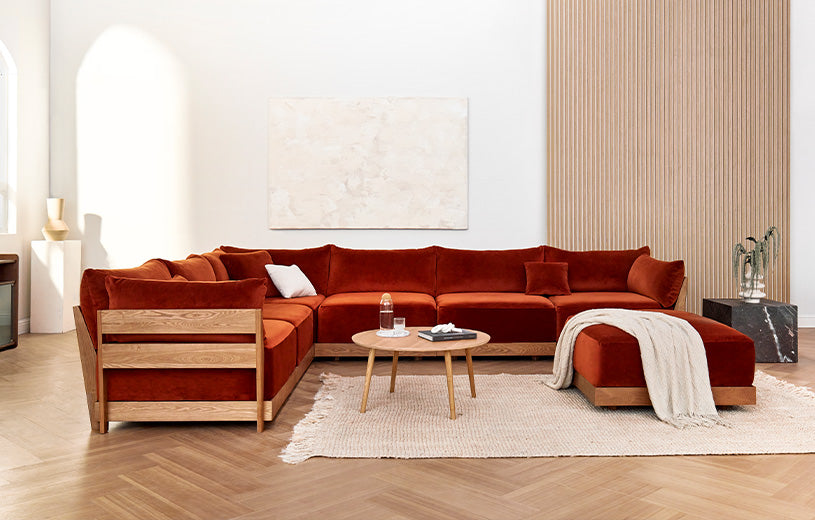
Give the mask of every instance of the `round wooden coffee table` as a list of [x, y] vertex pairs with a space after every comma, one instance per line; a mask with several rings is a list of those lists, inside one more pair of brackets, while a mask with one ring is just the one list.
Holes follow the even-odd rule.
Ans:
[[398, 338], [390, 338], [380, 337], [376, 335], [377, 330], [371, 330], [355, 334], [351, 339], [355, 344], [369, 349], [368, 361], [361, 407], [360, 412], [364, 413], [366, 409], [376, 350], [392, 351], [393, 357], [390, 386], [390, 391], [394, 393], [399, 354], [434, 353], [444, 353], [450, 410], [450, 418], [456, 420], [452, 372], [452, 361], [451, 357], [453, 351], [464, 351], [466, 357], [471, 393], [472, 398], [476, 397], [471, 353], [471, 349], [484, 345], [490, 341], [490, 335], [479, 331], [473, 331], [478, 335], [475, 339], [434, 342], [420, 338], [416, 332], [423, 330], [429, 330], [430, 326], [424, 327], [408, 327], [409, 336]]

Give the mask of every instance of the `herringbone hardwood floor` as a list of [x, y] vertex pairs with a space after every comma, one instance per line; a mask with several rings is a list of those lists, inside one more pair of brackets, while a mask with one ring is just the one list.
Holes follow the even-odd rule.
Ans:
[[[310, 408], [323, 371], [356, 376], [364, 373], [364, 361], [315, 361], [274, 423], [259, 435], [253, 423], [168, 424], [113, 424], [109, 435], [90, 433], [75, 336], [70, 333], [59, 335], [24, 335], [18, 349], [0, 353], [0, 518], [5, 519], [329, 519], [485, 519], [704, 519], [716, 518], [763, 519], [815, 519], [815, 455], [679, 457], [393, 460], [313, 459], [292, 467], [278, 460], [279, 450], [288, 442], [292, 427]], [[801, 329], [801, 361], [796, 365], [761, 365], [763, 370], [798, 384], [815, 386], [815, 329]], [[534, 373], [550, 371], [551, 360], [476, 360], [477, 373]], [[433, 360], [403, 360], [399, 373], [443, 373], [443, 363]], [[389, 361], [377, 361], [376, 374], [388, 375]], [[464, 373], [463, 361], [456, 362], [456, 373]]]

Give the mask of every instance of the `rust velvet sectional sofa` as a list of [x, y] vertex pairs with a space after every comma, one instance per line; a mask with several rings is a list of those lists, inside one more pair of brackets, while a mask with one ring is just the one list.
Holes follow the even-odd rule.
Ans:
[[[453, 249], [439, 246], [396, 250], [360, 250], [327, 245], [308, 249], [250, 249], [226, 246], [176, 262], [156, 258], [131, 269], [85, 269], [75, 316], [92, 429], [104, 431], [110, 420], [257, 420], [259, 430], [264, 420], [272, 420], [315, 356], [356, 356], [368, 354], [351, 343], [353, 333], [378, 327], [378, 303], [383, 292], [391, 293], [396, 314], [413, 326], [449, 322], [487, 332], [493, 339], [477, 355], [552, 355], [557, 337], [567, 318], [584, 310], [603, 307], [685, 310], [684, 262], [664, 262], [651, 258], [649, 248], [613, 251], [569, 251], [548, 246], [492, 251]], [[315, 295], [283, 298], [269, 278], [265, 264], [297, 265], [313, 286]]]

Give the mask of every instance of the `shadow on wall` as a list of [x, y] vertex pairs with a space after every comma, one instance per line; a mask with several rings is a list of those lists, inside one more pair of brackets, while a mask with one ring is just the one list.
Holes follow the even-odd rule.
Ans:
[[88, 267], [99, 268], [105, 268], [110, 267], [109, 257], [107, 251], [103, 245], [101, 239], [102, 217], [96, 214], [84, 214], [84, 231], [82, 249], [83, 247], [83, 269]]
[[[189, 91], [187, 75], [182, 64], [164, 44], [148, 33], [132, 27], [112, 26], [104, 31], [90, 47], [78, 69], [76, 83], [77, 215], [85, 215], [84, 239], [86, 250], [86, 266], [127, 267], [140, 264], [145, 258], [160, 256], [171, 258], [186, 256], [191, 248], [189, 241], [191, 183], [189, 149]], [[104, 218], [105, 228], [100, 227]]]

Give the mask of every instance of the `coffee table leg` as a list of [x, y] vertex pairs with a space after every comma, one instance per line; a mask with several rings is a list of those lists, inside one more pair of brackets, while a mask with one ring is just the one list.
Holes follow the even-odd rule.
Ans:
[[394, 351], [393, 354], [392, 368], [390, 386], [390, 392], [393, 393], [395, 389], [395, 378], [397, 373], [398, 359], [399, 355], [398, 351]]
[[472, 359], [472, 357], [469, 349], [466, 349], [465, 352], [469, 378], [471, 393], [471, 395], [474, 399], [476, 396]]
[[450, 419], [455, 420], [456, 418], [454, 396], [451, 353], [447, 350], [445, 353], [445, 360], [447, 380], [449, 401], [450, 407]]
[[360, 412], [363, 413], [366, 411], [368, 397], [374, 363], [375, 355], [375, 349], [371, 348], [369, 354], [364, 387], [364, 390]]

